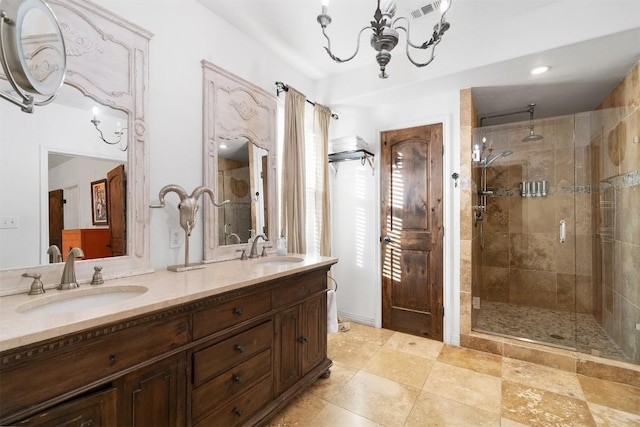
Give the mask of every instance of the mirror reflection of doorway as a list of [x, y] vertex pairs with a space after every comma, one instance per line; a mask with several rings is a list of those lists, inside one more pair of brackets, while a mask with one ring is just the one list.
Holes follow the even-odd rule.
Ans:
[[[49, 246], [54, 245], [59, 248], [64, 262], [71, 247], [81, 247], [85, 255], [84, 259], [90, 259], [126, 255], [126, 249], [126, 182], [124, 174], [125, 166], [119, 161], [69, 154], [49, 152], [48, 157], [49, 215]], [[97, 227], [92, 224], [91, 182], [105, 177], [110, 183], [107, 194], [109, 206], [107, 225]], [[113, 193], [113, 201], [109, 201], [109, 192]], [[49, 256], [49, 262], [53, 262], [53, 257]]]

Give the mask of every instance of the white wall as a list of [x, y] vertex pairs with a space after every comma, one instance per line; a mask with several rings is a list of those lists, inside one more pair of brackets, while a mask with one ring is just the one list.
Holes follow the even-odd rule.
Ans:
[[459, 292], [459, 194], [450, 175], [456, 171], [459, 157], [459, 92], [455, 90], [431, 97], [427, 86], [421, 89], [423, 96], [418, 95], [419, 100], [396, 104], [383, 105], [370, 109], [342, 108], [338, 105], [333, 109], [340, 114], [340, 120], [331, 123], [331, 138], [357, 134], [366, 139], [376, 156], [376, 171], [373, 177], [368, 166], [361, 166], [359, 162], [345, 162], [340, 164], [337, 176], [332, 179], [332, 218], [334, 254], [341, 259], [333, 269], [334, 277], [340, 286], [337, 295], [338, 310], [341, 315], [363, 323], [380, 326], [381, 322], [380, 218], [379, 187], [379, 134], [383, 131], [434, 123], [444, 123], [443, 135], [445, 148], [443, 171], [445, 242], [444, 302], [445, 306], [445, 342], [459, 344], [459, 304], [457, 296]]
[[[166, 184], [178, 184], [190, 192], [202, 183], [202, 70], [200, 60], [205, 59], [275, 94], [275, 80], [283, 81], [306, 93], [313, 100], [312, 83], [286, 65], [281, 63], [256, 42], [224, 21], [194, 0], [95, 0], [98, 4], [154, 33], [150, 43], [149, 90], [150, 190], [153, 201], [160, 190]], [[169, 228], [178, 227], [177, 199], [170, 194], [167, 198], [167, 207], [163, 209], [152, 209], [150, 214], [151, 254], [151, 266], [157, 269], [183, 262], [184, 249], [169, 249]], [[194, 261], [202, 258], [203, 236], [202, 219], [200, 215], [190, 242], [190, 260]]]

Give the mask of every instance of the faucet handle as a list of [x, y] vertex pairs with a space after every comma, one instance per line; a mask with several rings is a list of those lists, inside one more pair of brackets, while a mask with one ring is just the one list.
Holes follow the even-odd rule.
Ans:
[[94, 273], [90, 285], [97, 285], [104, 284], [104, 282], [101, 271], [103, 267], [99, 266], [94, 266]]
[[37, 295], [45, 293], [44, 287], [42, 282], [40, 279], [42, 274], [38, 273], [31, 274], [27, 273], [23, 273], [22, 276], [25, 277], [33, 278], [34, 279], [29, 290], [28, 295]]
[[240, 260], [247, 260], [248, 258], [246, 253], [246, 249], [239, 249], [235, 251], [237, 252], [241, 252]]
[[268, 249], [270, 249], [274, 246], [263, 246], [262, 248], [261, 257], [266, 257], [268, 255], [267, 250]]

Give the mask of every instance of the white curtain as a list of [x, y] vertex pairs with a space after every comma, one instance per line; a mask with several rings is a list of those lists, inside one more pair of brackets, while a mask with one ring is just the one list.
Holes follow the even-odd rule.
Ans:
[[288, 252], [306, 254], [305, 218], [306, 214], [305, 201], [305, 140], [304, 136], [305, 96], [290, 86], [285, 99], [285, 120], [282, 169], [282, 198], [281, 221], [287, 240]]
[[320, 239], [319, 244], [319, 254], [322, 256], [331, 256], [331, 229], [330, 206], [329, 179], [328, 146], [329, 142], [328, 135], [329, 126], [331, 118], [331, 110], [327, 107], [316, 103], [314, 110], [314, 127], [317, 168], [316, 181], [316, 205], [318, 226]]

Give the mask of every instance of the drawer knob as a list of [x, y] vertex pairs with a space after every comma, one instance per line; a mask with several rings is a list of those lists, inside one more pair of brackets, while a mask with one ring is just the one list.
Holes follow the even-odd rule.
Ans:
[[115, 364], [116, 360], [116, 355], [113, 353], [112, 352], [109, 356], [109, 361], [111, 365]]
[[242, 316], [243, 315], [243, 311], [242, 308], [235, 308], [234, 313], [234, 314], [238, 316]]
[[238, 384], [241, 384], [243, 380], [242, 381], [242, 377], [238, 375], [234, 375], [233, 377], [233, 381]]
[[234, 413], [237, 417], [241, 417], [243, 414], [243, 410], [239, 408], [234, 408], [233, 413], [234, 411]]
[[237, 352], [242, 353], [247, 349], [244, 346], [240, 345], [236, 345], [235, 348]]
[[304, 344], [308, 342], [308, 338], [306, 337], [301, 337], [297, 340], [302, 344]]

